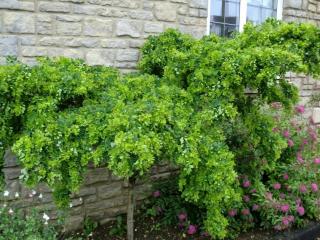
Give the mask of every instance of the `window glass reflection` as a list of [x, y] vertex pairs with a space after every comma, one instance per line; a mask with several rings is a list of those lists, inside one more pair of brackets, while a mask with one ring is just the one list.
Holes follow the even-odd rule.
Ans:
[[229, 36], [235, 31], [239, 29], [240, 4], [240, 0], [211, 0], [211, 7], [210, 26], [210, 30], [211, 32], [221, 36]]
[[[210, 19], [210, 32], [217, 34], [217, 35], [229, 37], [233, 32], [239, 30], [240, 14], [240, 2], [243, 0], [211, 0]], [[247, 12], [242, 14], [241, 18], [246, 18], [246, 22], [250, 21], [255, 24], [260, 24], [268, 18], [273, 17], [277, 17], [277, 8], [278, 0], [247, 0]]]
[[248, 0], [247, 13], [247, 21], [251, 21], [255, 24], [260, 24], [268, 18], [272, 17], [276, 17], [277, 13], [277, 0]]

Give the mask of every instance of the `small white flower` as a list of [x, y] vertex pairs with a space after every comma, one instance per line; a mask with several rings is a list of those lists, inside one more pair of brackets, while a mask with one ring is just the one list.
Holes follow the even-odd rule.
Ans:
[[3, 196], [5, 197], [9, 196], [9, 191], [6, 190], [6, 192], [5, 190]]
[[72, 202], [71, 204], [70, 202], [69, 207], [72, 208], [73, 206]]
[[14, 211], [13, 211], [11, 207], [8, 212], [10, 213], [8, 214], [13, 214]]
[[48, 225], [48, 221], [44, 221], [46, 222], [43, 224]]
[[32, 190], [32, 195], [36, 195], [36, 191], [34, 190]]
[[43, 219], [47, 222], [50, 218], [45, 212], [43, 215]]
[[15, 194], [15, 198], [19, 198], [19, 193], [17, 191]]
[[81, 203], [83, 201], [82, 197], [80, 197], [79, 200]]
[[42, 193], [39, 194], [39, 199], [42, 199], [43, 197]]
[[7, 204], [3, 204], [3, 208], [6, 208], [7, 206]]
[[28, 195], [31, 199], [33, 197], [32, 193], [29, 193]]

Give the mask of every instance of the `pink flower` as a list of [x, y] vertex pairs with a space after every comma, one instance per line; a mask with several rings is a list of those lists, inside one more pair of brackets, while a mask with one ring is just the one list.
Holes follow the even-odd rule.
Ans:
[[288, 130], [286, 130], [283, 132], [283, 136], [286, 138], [289, 138], [290, 134]]
[[251, 184], [249, 180], [244, 180], [242, 186], [245, 188], [247, 188], [251, 186]]
[[281, 184], [279, 183], [275, 183], [273, 186], [273, 187], [275, 190], [279, 190], [281, 188]]
[[314, 160], [314, 164], [318, 165], [319, 163], [320, 165], [320, 158], [315, 158]]
[[250, 210], [247, 208], [245, 209], [244, 209], [241, 211], [242, 215], [246, 216], [250, 214]]
[[187, 218], [187, 214], [185, 213], [180, 213], [178, 216], [179, 221], [181, 221], [181, 222], [186, 220]]
[[256, 204], [254, 204], [252, 208], [253, 211], [258, 211], [260, 208], [260, 206]]
[[282, 217], [282, 221], [283, 225], [287, 226], [288, 224], [289, 226], [289, 221], [287, 217]]
[[232, 209], [228, 211], [228, 215], [231, 217], [233, 217], [237, 214], [237, 210], [233, 209]]
[[289, 147], [293, 147], [294, 146], [294, 142], [290, 139], [289, 140], [288, 138], [287, 143]]
[[189, 235], [192, 235], [196, 233], [197, 231], [197, 229], [195, 225], [189, 225], [187, 232]]
[[250, 201], [250, 197], [248, 195], [244, 195], [243, 197], [243, 201], [247, 203], [248, 202]]
[[283, 205], [281, 205], [280, 210], [284, 213], [288, 212], [290, 208], [291, 207], [287, 204]]
[[297, 105], [295, 108], [296, 112], [301, 114], [305, 112], [305, 107], [302, 105]]
[[313, 192], [317, 192], [318, 190], [318, 185], [316, 183], [312, 183], [311, 185], [311, 189]]
[[307, 192], [307, 188], [303, 183], [301, 186], [300, 184], [299, 190], [302, 194], [303, 193]]
[[308, 139], [303, 139], [303, 144], [306, 145], [308, 144]]
[[285, 199], [286, 195], [284, 193], [280, 193], [280, 197], [281, 199]]
[[289, 178], [288, 174], [286, 173], [283, 174], [283, 179], [286, 180], [290, 179]]
[[302, 216], [305, 214], [305, 210], [304, 207], [300, 206], [298, 206], [297, 209], [296, 209], [299, 215]]
[[153, 193], [153, 197], [157, 198], [161, 196], [161, 192], [158, 190], [154, 192]]

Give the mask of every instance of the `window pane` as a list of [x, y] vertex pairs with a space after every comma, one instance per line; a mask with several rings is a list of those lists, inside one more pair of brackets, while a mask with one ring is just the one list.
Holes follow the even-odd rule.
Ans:
[[268, 18], [272, 17], [276, 17], [277, 5], [277, 0], [248, 0], [247, 17], [247, 21], [251, 21], [255, 24], [260, 24]]
[[210, 21], [211, 27], [210, 25], [211, 32], [221, 36], [230, 36], [231, 32], [238, 30], [239, 26], [240, 6], [240, 0], [211, 0], [211, 12]]

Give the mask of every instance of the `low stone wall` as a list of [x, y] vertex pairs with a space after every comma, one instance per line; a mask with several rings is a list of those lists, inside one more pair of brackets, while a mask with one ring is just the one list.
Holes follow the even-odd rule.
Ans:
[[[118, 215], [126, 212], [127, 196], [128, 190], [126, 181], [113, 175], [105, 168], [89, 168], [83, 185], [78, 193], [73, 195], [69, 210], [67, 213], [65, 228], [66, 232], [81, 228], [85, 218], [89, 218], [102, 224], [112, 220]], [[5, 164], [3, 170], [6, 184], [5, 188], [10, 194], [5, 198], [8, 205], [15, 208], [26, 209], [30, 209], [34, 207], [45, 210], [52, 220], [58, 219], [57, 210], [52, 197], [51, 190], [43, 183], [32, 189], [28, 189], [20, 182], [19, 177], [21, 170], [16, 158], [11, 151], [7, 151], [5, 155]], [[136, 198], [138, 202], [150, 196], [152, 189], [152, 181], [156, 180], [165, 179], [177, 173], [177, 168], [167, 164], [163, 164], [152, 168], [149, 178], [138, 184], [135, 190]]]

